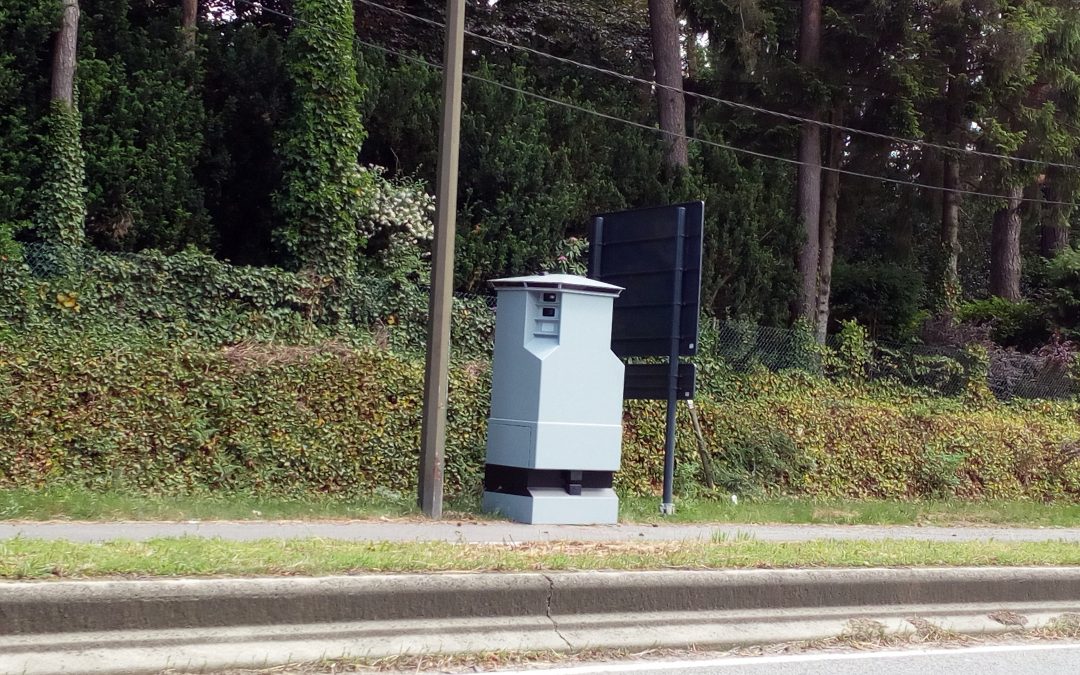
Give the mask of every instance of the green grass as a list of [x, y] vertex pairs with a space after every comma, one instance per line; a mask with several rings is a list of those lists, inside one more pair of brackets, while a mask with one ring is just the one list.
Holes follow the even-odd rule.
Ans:
[[740, 501], [737, 505], [729, 500], [676, 500], [676, 515], [667, 519], [658, 512], [659, 498], [621, 498], [620, 509], [622, 519], [634, 522], [661, 522], [759, 524], [772, 523], [795, 524], [884, 525], [940, 525], [944, 526], [977, 525], [1072, 527], [1080, 526], [1080, 503], [1041, 503], [1026, 501], [989, 501], [975, 502], [953, 501], [879, 501], [784, 499], [756, 502]]
[[[676, 515], [667, 519], [658, 513], [658, 497], [622, 497], [621, 517], [624, 522], [659, 523], [782, 524], [943, 525], [989, 525], [1071, 527], [1080, 526], [1080, 504], [988, 501], [984, 502], [906, 502], [788, 499], [733, 504], [730, 500], [678, 499]], [[237, 495], [175, 496], [142, 496], [97, 492], [65, 487], [35, 491], [19, 489], [0, 490], [0, 520], [70, 520], [107, 521], [130, 520], [334, 520], [419, 516], [412, 495], [374, 497], [350, 501], [328, 498], [291, 499]], [[451, 500], [447, 506], [450, 518], [477, 518], [475, 500]]]
[[231, 495], [175, 496], [150, 496], [92, 492], [80, 489], [64, 487], [35, 491], [20, 489], [0, 489], [0, 520], [97, 520], [106, 521], [129, 520], [300, 520], [376, 518], [382, 516], [407, 516], [419, 513], [414, 502], [404, 497], [372, 497], [359, 502], [328, 499], [293, 499]]
[[241, 542], [186, 537], [157, 539], [144, 542], [116, 541], [98, 544], [22, 539], [0, 541], [0, 579], [76, 578], [109, 576], [316, 575], [380, 572], [703, 569], [840, 567], [988, 566], [1080, 565], [1080, 544], [1059, 542], [1022, 543], [1008, 542], [820, 541], [801, 543], [773, 543], [746, 539], [667, 543], [611, 543], [461, 544], [422, 542], [353, 542], [320, 539]]

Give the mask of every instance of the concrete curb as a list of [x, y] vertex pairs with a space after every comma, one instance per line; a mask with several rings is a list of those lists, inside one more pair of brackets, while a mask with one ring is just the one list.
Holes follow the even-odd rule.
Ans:
[[1029, 628], [1067, 612], [1080, 612], [1080, 568], [959, 568], [951, 569], [784, 570], [395, 575], [314, 578], [126, 580], [0, 583], [0, 673], [154, 673], [170, 667], [184, 672], [218, 668], [256, 666], [341, 657], [383, 657], [397, 654], [501, 650], [726, 646], [836, 637], [852, 618], [877, 620], [894, 632], [913, 631], [909, 617], [923, 617], [941, 628], [966, 633], [1014, 630], [986, 616], [1003, 609], [1025, 617]]

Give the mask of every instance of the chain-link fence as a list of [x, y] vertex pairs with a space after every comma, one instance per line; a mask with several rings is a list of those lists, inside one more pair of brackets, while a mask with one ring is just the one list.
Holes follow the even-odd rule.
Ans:
[[[742, 373], [761, 366], [773, 371], [796, 369], [833, 378], [856, 377], [920, 388], [944, 396], [958, 396], [982, 378], [998, 399], [1063, 399], [1080, 396], [1080, 381], [1075, 358], [1022, 353], [988, 344], [965, 347], [864, 342], [858, 354], [851, 354], [838, 336], [831, 336], [823, 348], [808, 331], [776, 328], [735, 321], [711, 321], [703, 325], [700, 358], [717, 360]], [[290, 278], [275, 270], [259, 272], [259, 268], [235, 268], [205, 256], [201, 258], [209, 270], [230, 274], [235, 270], [254, 270], [253, 274], [269, 274], [269, 278], [240, 276], [228, 279], [221, 289], [199, 289], [199, 284], [210, 285], [211, 279], [201, 277], [199, 266], [166, 267], [167, 255], [132, 253], [107, 253], [90, 249], [75, 252], [54, 247], [27, 244], [23, 255], [32, 275], [39, 279], [57, 278], [76, 270], [92, 275], [106, 269], [111, 276], [103, 285], [112, 287], [117, 279], [137, 273], [151, 281], [140, 286], [148, 293], [169, 292], [176, 296], [178, 287], [186, 286], [178, 302], [198, 305], [213, 295], [209, 311], [214, 312], [221, 295], [234, 296], [230, 301], [267, 311], [255, 298], [244, 298], [243, 284], [287, 283]], [[356, 322], [384, 330], [389, 323], [400, 326], [394, 344], [418, 349], [424, 345], [427, 289], [424, 285], [395, 283], [381, 278], [358, 278], [349, 313]], [[495, 295], [455, 293], [455, 340], [467, 343], [470, 352], [489, 352], [494, 323]], [[278, 295], [289, 299], [301, 291], [290, 287]], [[119, 270], [109, 264], [124, 260], [133, 266]], [[176, 311], [162, 308], [162, 320], [171, 320]], [[158, 281], [160, 277], [172, 275], [168, 283]], [[157, 310], [151, 302], [150, 316]]]
[[747, 371], [754, 367], [764, 367], [774, 371], [798, 369], [830, 377], [848, 377], [855, 375], [870, 380], [885, 381], [925, 389], [944, 396], [957, 396], [979, 379], [984, 379], [991, 392], [999, 399], [1067, 399], [1080, 395], [1080, 368], [1075, 359], [1024, 353], [989, 344], [962, 347], [919, 344], [895, 344], [866, 342], [862, 347], [864, 352], [858, 355], [847, 354], [839, 336], [830, 336], [824, 348], [818, 346], [810, 334], [804, 331], [758, 326], [749, 323], [720, 321], [710, 327], [716, 337], [703, 356], [717, 358], [737, 371]]

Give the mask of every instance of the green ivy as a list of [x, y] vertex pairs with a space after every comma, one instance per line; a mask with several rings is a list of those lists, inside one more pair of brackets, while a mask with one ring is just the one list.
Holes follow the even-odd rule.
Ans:
[[29, 224], [18, 224], [0, 222], [0, 320], [4, 325], [4, 329], [10, 330], [15, 327], [27, 325], [33, 315], [33, 286], [29, 269], [23, 261], [23, 246], [15, 240], [14, 235]]
[[[11, 319], [16, 330], [34, 330], [38, 320], [69, 327], [150, 330], [173, 339], [191, 340], [212, 348], [253, 340], [306, 344], [327, 339], [378, 343], [409, 355], [423, 354], [426, 342], [428, 288], [403, 278], [353, 277], [346, 286], [346, 292], [337, 295], [342, 320], [331, 325], [323, 322], [328, 286], [325, 277], [277, 269], [232, 265], [190, 248], [172, 256], [153, 250], [137, 254], [111, 254], [88, 249], [73, 251], [64, 247], [4, 243], [4, 226], [0, 225], [0, 315]], [[455, 354], [466, 357], [490, 355], [495, 316], [481, 295], [454, 298], [453, 342]]]
[[286, 48], [286, 67], [292, 90], [292, 113], [281, 139], [279, 151], [284, 168], [283, 185], [277, 196], [277, 208], [285, 224], [278, 234], [279, 242], [297, 268], [327, 278], [340, 287], [353, 277], [358, 240], [357, 229], [372, 180], [359, 170], [357, 160], [364, 135], [359, 109], [363, 92], [358, 80], [351, 36], [353, 29], [353, 8], [350, 0], [299, 0], [292, 7], [299, 20], [289, 37]]
[[854, 321], [843, 321], [841, 325], [841, 330], [836, 334], [834, 347], [830, 352], [830, 357], [826, 359], [827, 370], [835, 375], [857, 381], [864, 381], [869, 373], [872, 363], [873, 347], [864, 328]]
[[40, 236], [50, 243], [75, 249], [81, 246], [84, 239], [85, 203], [85, 177], [84, 160], [80, 137], [81, 119], [78, 110], [62, 101], [54, 101], [49, 109], [44, 153], [46, 157], [43, 183], [38, 195], [39, 203], [36, 224]]
[[[351, 344], [332, 337], [297, 345], [250, 340], [222, 347], [148, 327], [43, 322], [17, 332], [0, 332], [0, 485], [29, 487], [66, 483], [93, 489], [122, 489], [145, 493], [199, 493], [226, 491], [284, 495], [360, 497], [381, 489], [410, 494], [414, 487], [422, 400], [423, 359], [385, 346]], [[711, 369], [697, 401], [706, 445], [723, 490], [747, 496], [788, 495], [859, 498], [1070, 499], [1080, 498], [1080, 466], [1069, 450], [1080, 434], [1080, 403], [1040, 401], [1001, 403], [988, 398], [946, 399], [894, 384], [831, 381], [798, 370], [778, 374], [757, 367], [746, 373]], [[481, 482], [490, 387], [490, 360], [481, 357], [455, 360], [451, 370], [445, 482], [450, 494], [477, 492]], [[652, 494], [660, 487], [665, 419], [663, 402], [634, 401], [625, 406], [622, 468], [615, 478], [621, 491]], [[701, 490], [696, 443], [685, 408], [680, 410], [677, 452], [681, 495]]]

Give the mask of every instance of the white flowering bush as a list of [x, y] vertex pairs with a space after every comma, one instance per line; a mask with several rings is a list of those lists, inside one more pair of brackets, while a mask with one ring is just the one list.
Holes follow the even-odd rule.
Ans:
[[435, 209], [435, 198], [426, 192], [423, 182], [415, 179], [387, 179], [384, 167], [370, 166], [361, 170], [372, 177], [373, 194], [368, 207], [357, 223], [358, 235], [367, 244], [359, 249], [358, 270], [361, 275], [421, 284], [427, 283], [429, 272], [430, 243], [434, 233], [433, 216]]
[[372, 166], [361, 168], [365, 172], [373, 175], [374, 194], [367, 212], [362, 215], [358, 224], [358, 235], [369, 241], [376, 241], [384, 238], [393, 239], [398, 242], [419, 245], [429, 242], [433, 237], [433, 214], [435, 210], [435, 197], [426, 192], [421, 181], [409, 179], [387, 180], [384, 167]]

